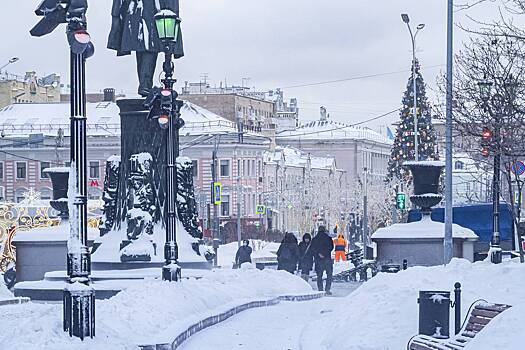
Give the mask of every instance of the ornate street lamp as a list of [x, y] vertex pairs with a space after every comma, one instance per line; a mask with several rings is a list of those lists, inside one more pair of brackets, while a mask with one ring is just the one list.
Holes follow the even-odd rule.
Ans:
[[477, 83], [479, 90], [481, 99], [486, 103], [488, 102], [491, 97], [491, 92], [493, 83], [491, 81], [487, 80], [485, 75], [484, 80], [482, 80]]
[[490, 129], [485, 128], [482, 134], [482, 139], [490, 141], [491, 144], [483, 148], [482, 153], [485, 157], [489, 155], [489, 149], [494, 150], [493, 190], [492, 192], [493, 210], [493, 214], [492, 235], [489, 254], [491, 262], [497, 264], [502, 262], [502, 255], [500, 229], [500, 222], [499, 218], [500, 214], [500, 207], [501, 157], [502, 148], [501, 127], [501, 121], [505, 114], [509, 113], [515, 97], [517, 85], [510, 74], [508, 79], [503, 85], [505, 92], [505, 96], [499, 93], [492, 94], [492, 90], [493, 82], [487, 80], [486, 75], [478, 84], [480, 95], [484, 105], [484, 108], [494, 120], [493, 131], [490, 135]]
[[68, 241], [67, 268], [68, 282], [63, 292], [63, 330], [76, 337], [82, 338], [95, 336], [95, 291], [90, 285], [91, 261], [87, 235], [87, 143], [86, 126], [87, 120], [86, 111], [85, 80], [86, 76], [85, 67], [86, 59], [94, 55], [94, 47], [90, 36], [87, 32], [87, 23], [86, 14], [88, 7], [88, 0], [77, 0], [70, 2], [58, 0], [50, 0], [41, 2], [35, 13], [43, 18], [30, 32], [32, 36], [40, 37], [49, 34], [62, 23], [67, 23], [67, 39], [70, 47], [71, 97], [70, 138], [71, 136], [70, 154], [72, 178], [69, 182], [69, 188], [72, 196], [69, 207], [70, 233]]
[[178, 248], [176, 240], [177, 212], [176, 208], [177, 198], [177, 158], [179, 154], [179, 129], [185, 124], [180, 117], [180, 112], [183, 102], [177, 99], [178, 93], [172, 89], [176, 80], [172, 78], [174, 70], [174, 65], [172, 61], [171, 45], [178, 41], [180, 30], [180, 19], [173, 11], [165, 9], [157, 13], [154, 17], [158, 35], [164, 47], [165, 60], [163, 64], [163, 69], [165, 76], [162, 82], [164, 86], [160, 91], [160, 113], [158, 119], [159, 124], [162, 128], [167, 130], [166, 173], [167, 191], [165, 203], [167, 208], [166, 223], [166, 242], [164, 248], [165, 265], [162, 270], [162, 279], [168, 281], [179, 281], [181, 277], [181, 269], [178, 263]]
[[401, 14], [402, 21], [407, 25], [411, 39], [412, 45], [413, 65], [412, 69], [413, 87], [413, 111], [414, 133], [414, 160], [419, 162], [419, 142], [418, 138], [419, 134], [418, 122], [417, 113], [417, 87], [416, 64], [416, 43], [417, 33], [425, 27], [424, 23], [417, 24], [415, 34], [412, 30], [410, 24], [410, 20], [408, 14]]

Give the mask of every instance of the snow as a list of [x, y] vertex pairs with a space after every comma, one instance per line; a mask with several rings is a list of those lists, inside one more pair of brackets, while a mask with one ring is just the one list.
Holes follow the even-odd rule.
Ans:
[[[128, 240], [126, 232], [126, 223], [122, 221], [120, 230], [113, 230], [96, 241], [102, 243], [92, 256], [92, 261], [97, 262], [120, 262], [120, 243], [124, 240]], [[178, 219], [177, 221], [177, 241], [179, 253], [179, 262], [206, 262], [205, 256], [198, 256], [193, 249], [191, 244], [199, 241], [188, 233]], [[160, 223], [153, 227], [153, 235], [147, 238], [156, 243], [156, 255], [151, 255], [151, 262], [164, 262], [163, 249], [165, 242], [165, 230]]]
[[[277, 258], [276, 253], [279, 247], [279, 243], [260, 241], [262, 240], [250, 240], [250, 244], [249, 244], [252, 249], [252, 255], [251, 253], [252, 262], [263, 261], [275, 261]], [[238, 242], [233, 242], [224, 245], [220, 245], [218, 249], [218, 263], [221, 267], [226, 268], [232, 268], [235, 261], [235, 256], [238, 249]]]
[[405, 161], [404, 163], [403, 161], [403, 166], [413, 166], [417, 165], [417, 166], [436, 167], [445, 167], [445, 163], [441, 161]]
[[[446, 291], [453, 291], [455, 282], [462, 283], [462, 319], [473, 301], [484, 298], [487, 302], [508, 304], [514, 306], [500, 315], [478, 334], [473, 342], [467, 346], [464, 350], [488, 350], [497, 349], [516, 350], [523, 349], [522, 336], [522, 329], [525, 318], [525, 301], [523, 297], [525, 288], [525, 264], [519, 264], [519, 260], [507, 260], [498, 265], [487, 262], [471, 263], [462, 259], [453, 259], [450, 265], [433, 267], [413, 267], [395, 274], [380, 273], [344, 299], [339, 299], [337, 313], [322, 315], [302, 330], [303, 337], [300, 348], [304, 350], [394, 350], [405, 349], [409, 339], [418, 332], [418, 308], [417, 299], [419, 290]], [[453, 334], [453, 310], [451, 310], [451, 332]], [[345, 335], [343, 342], [340, 335]]]
[[69, 167], [50, 167], [43, 170], [44, 173], [69, 173]]
[[[30, 133], [41, 133], [45, 135], [55, 137], [61, 128], [65, 136], [70, 136], [70, 103], [33, 103], [31, 104], [12, 104], [0, 109], [0, 130], [3, 130], [6, 137], [13, 136], [26, 136]], [[237, 125], [232, 122], [205, 109], [185, 101], [181, 111], [181, 116], [186, 124], [180, 131], [181, 135], [196, 135], [237, 132]], [[96, 136], [120, 135], [120, 112], [116, 103], [112, 102], [86, 103], [87, 113], [87, 135]], [[246, 135], [255, 135], [251, 132], [245, 132]]]
[[0, 300], [11, 299], [13, 298], [13, 294], [8, 290], [4, 283], [2, 274], [0, 274]]
[[[396, 224], [383, 228], [378, 229], [372, 236], [372, 240], [379, 239], [403, 239], [424, 238], [429, 239], [444, 238], [444, 223], [434, 221], [428, 216], [424, 216], [421, 221], [406, 223]], [[453, 223], [453, 238], [476, 239], [479, 237], [471, 230]]]
[[336, 161], [334, 157], [321, 157], [313, 156], [296, 148], [287, 146], [288, 147], [276, 146], [274, 150], [265, 152], [264, 157], [266, 163], [284, 163], [285, 166], [290, 167], [301, 167], [306, 168], [308, 165], [309, 160], [311, 169], [334, 169], [336, 166]]
[[280, 143], [287, 140], [309, 139], [324, 140], [368, 140], [382, 143], [383, 144], [392, 144], [392, 141], [378, 133], [368, 128], [352, 126], [330, 120], [316, 120], [301, 125], [295, 130], [279, 132], [276, 136]]
[[0, 318], [1, 325], [0, 342], [9, 345], [10, 350], [38, 349], [43, 350], [73, 350], [122, 350], [135, 349], [137, 344], [168, 341], [174, 337], [178, 331], [193, 323], [229, 308], [254, 300], [263, 300], [289, 294], [308, 294], [312, 292], [311, 287], [300, 278], [283, 271], [248, 269], [237, 270], [214, 270], [201, 279], [193, 279], [170, 283], [157, 280], [138, 281], [116, 296], [108, 300], [97, 300], [96, 305], [97, 325], [95, 338], [82, 341], [70, 337], [62, 331], [62, 305], [30, 303], [19, 305], [2, 307]]
[[[13, 239], [14, 242], [39, 241], [67, 241], [69, 237], [70, 230], [70, 226], [66, 221], [57, 226], [53, 226], [38, 228], [34, 228], [30, 230], [26, 231], [18, 231]], [[94, 240], [99, 234], [99, 230], [94, 228], [88, 228], [88, 240]]]

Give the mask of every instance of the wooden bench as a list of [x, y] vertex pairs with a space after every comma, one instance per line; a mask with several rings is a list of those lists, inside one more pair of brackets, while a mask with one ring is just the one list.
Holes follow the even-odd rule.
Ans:
[[495, 317], [512, 306], [508, 305], [502, 304], [495, 304], [483, 302], [482, 303], [476, 304], [470, 313], [468, 321], [458, 334], [448, 339], [437, 339], [429, 336], [421, 335], [416, 336], [410, 340], [408, 349], [413, 350], [461, 350]]

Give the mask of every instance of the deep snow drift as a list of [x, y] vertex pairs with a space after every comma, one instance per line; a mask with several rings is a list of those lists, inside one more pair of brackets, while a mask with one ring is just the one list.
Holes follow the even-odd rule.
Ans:
[[268, 269], [260, 271], [249, 264], [238, 270], [214, 270], [201, 279], [184, 280], [180, 283], [171, 283], [154, 280], [141, 281], [109, 300], [96, 302], [96, 339], [83, 341], [72, 339], [62, 331], [62, 304], [53, 305], [29, 303], [21, 305], [2, 307], [0, 314], [0, 344], [9, 344], [9, 350], [45, 349], [60, 350], [72, 349], [81, 350], [113, 350], [136, 349], [135, 345], [155, 341], [168, 341], [189, 324], [231, 307], [250, 301], [290, 294], [304, 294], [312, 292], [311, 287], [301, 279], [286, 272]]
[[[325, 350], [329, 349], [348, 350], [394, 350], [405, 349], [409, 339], [418, 332], [418, 308], [417, 299], [419, 290], [453, 290], [454, 282], [461, 282], [463, 291], [462, 304], [462, 315], [463, 319], [472, 302], [481, 298], [493, 303], [506, 303], [514, 306], [493, 320], [465, 349], [480, 350], [498, 349], [515, 350], [523, 349], [521, 334], [525, 315], [525, 264], [519, 264], [519, 260], [507, 261], [499, 265], [494, 265], [489, 262], [478, 262], [473, 264], [461, 259], [454, 259], [447, 267], [414, 267], [396, 274], [379, 274], [350, 295], [341, 300], [337, 314], [323, 315], [315, 322], [307, 326], [303, 333], [302, 350]], [[454, 326], [452, 318], [451, 323], [451, 334]]]

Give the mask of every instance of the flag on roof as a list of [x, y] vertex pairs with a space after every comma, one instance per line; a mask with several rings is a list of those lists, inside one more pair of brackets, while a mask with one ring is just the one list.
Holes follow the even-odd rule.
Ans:
[[392, 131], [389, 127], [386, 128], [387, 134], [387, 138], [391, 140], [394, 140], [394, 135]]

